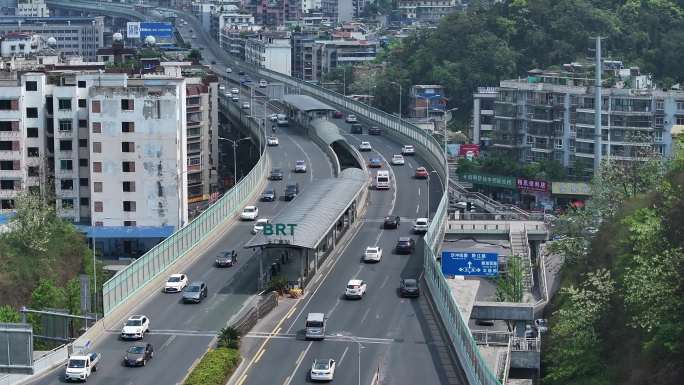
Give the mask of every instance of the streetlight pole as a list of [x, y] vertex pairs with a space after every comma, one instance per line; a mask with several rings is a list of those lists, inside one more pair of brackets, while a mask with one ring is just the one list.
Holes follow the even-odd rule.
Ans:
[[394, 84], [398, 86], [399, 88], [399, 102], [398, 109], [399, 117], [401, 120], [402, 114], [402, 87], [400, 83], [392, 81], [389, 82], [392, 84]]
[[237, 167], [236, 150], [238, 142], [242, 141], [243, 140], [251, 140], [251, 138], [247, 137], [234, 140], [222, 137], [218, 137], [219, 140], [223, 140], [228, 141], [233, 144], [232, 145], [233, 149], [234, 177], [234, 185], [236, 185], [238, 181], [237, 174]]

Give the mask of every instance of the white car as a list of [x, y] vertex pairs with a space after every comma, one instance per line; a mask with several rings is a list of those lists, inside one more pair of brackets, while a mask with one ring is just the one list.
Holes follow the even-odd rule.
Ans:
[[255, 206], [246, 206], [240, 215], [241, 220], [256, 220], [258, 216], [258, 208]]
[[366, 141], [362, 141], [359, 145], [359, 151], [371, 151], [372, 149], [372, 147], [370, 143]]
[[312, 381], [332, 381], [334, 377], [336, 362], [332, 359], [317, 359], [313, 362], [310, 373], [310, 377]]
[[351, 279], [348, 283], [345, 290], [345, 298], [362, 298], [366, 291], [367, 285], [365, 281], [356, 279]]
[[363, 258], [364, 263], [365, 262], [378, 262], [381, 260], [382, 256], [382, 250], [380, 247], [374, 246], [368, 246], [365, 250]]
[[229, 67], [227, 67], [225, 71], [227, 73], [232, 73], [232, 69]]
[[260, 80], [259, 83], [259, 88], [266, 88], [268, 85], [267, 81], [263, 80]]
[[307, 169], [307, 168], [306, 164], [304, 160], [297, 160], [295, 163], [295, 167], [294, 171], [297, 173], [306, 173]]
[[225, 86], [223, 85], [219, 85], [219, 89], [220, 91], [224, 91], [225, 90]]
[[239, 96], [235, 95], [233, 95], [232, 100], [234, 102], [239, 102]]
[[392, 156], [392, 160], [391, 161], [393, 165], [403, 165], [405, 164], [405, 160], [403, 156], [398, 154], [396, 154]]
[[413, 145], [404, 145], [402, 148], [402, 155], [414, 155], [415, 153], [415, 149]]
[[276, 122], [278, 119], [278, 114], [271, 114], [269, 117], [270, 121], [272, 122]]
[[164, 287], [164, 293], [175, 293], [180, 292], [186, 287], [188, 283], [188, 277], [184, 274], [172, 274], [168, 279]]
[[120, 335], [121, 339], [143, 339], [146, 332], [149, 332], [150, 322], [149, 317], [142, 315], [134, 315], [129, 318], [124, 325]]
[[270, 223], [270, 219], [263, 218], [259, 219], [258, 219], [254, 225], [252, 230], [252, 234], [256, 234], [262, 232], [264, 228], [264, 225]]
[[250, 103], [248, 102], [243, 102], [241, 108], [244, 109], [250, 109]]
[[232, 88], [231, 91], [232, 94], [237, 94], [235, 95], [239, 94], [239, 92], [238, 88]]
[[273, 136], [269, 136], [267, 139], [267, 145], [270, 146], [277, 146], [279, 145], [279, 141], [277, 137]]
[[429, 219], [427, 218], [417, 218], [414, 223], [412, 228], [415, 233], [423, 233], [427, 232], [429, 224]]
[[350, 114], [346, 116], [345, 121], [348, 123], [356, 123], [357, 121], [357, 117], [355, 116], [356, 115]]

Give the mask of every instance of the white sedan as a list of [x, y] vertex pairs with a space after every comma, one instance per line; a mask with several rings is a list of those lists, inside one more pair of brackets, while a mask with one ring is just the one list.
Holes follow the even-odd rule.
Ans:
[[359, 148], [358, 146], [359, 151], [371, 151], [372, 149], [370, 142], [364, 141], [363, 141], [359, 144]]
[[365, 250], [363, 258], [364, 263], [365, 262], [378, 262], [381, 260], [382, 256], [382, 250], [380, 247], [374, 246], [368, 246]]
[[295, 167], [294, 171], [297, 173], [306, 173], [307, 169], [306, 162], [303, 160], [297, 160], [295, 163]]
[[239, 89], [237, 88], [232, 88], [231, 91], [232, 94], [236, 94], [236, 95], [240, 93]]
[[262, 218], [261, 219], [257, 219], [256, 223], [254, 225], [252, 230], [252, 234], [256, 234], [262, 232], [264, 228], [264, 225], [270, 223], [270, 219]]
[[258, 216], [258, 208], [255, 206], [246, 206], [243, 210], [240, 216], [241, 220], [256, 220]]
[[168, 279], [164, 287], [164, 292], [167, 293], [176, 292], [180, 292], [186, 287], [188, 283], [188, 277], [184, 274], [172, 274]]
[[350, 114], [346, 116], [345, 121], [348, 123], [356, 123], [357, 121], [356, 115]]
[[414, 155], [415, 153], [415, 147], [412, 145], [404, 145], [402, 148], [402, 155]]
[[241, 108], [244, 109], [249, 109], [250, 107], [250, 103], [248, 102], [243, 102]]
[[351, 279], [348, 283], [345, 290], [345, 294], [346, 298], [362, 298], [366, 291], [367, 285], [365, 281], [356, 279]]
[[332, 359], [316, 359], [313, 363], [310, 373], [310, 377], [312, 381], [332, 381], [334, 377], [336, 362]]
[[391, 161], [393, 165], [403, 165], [405, 164], [405, 160], [403, 156], [398, 154], [396, 154], [392, 156], [392, 160]]
[[271, 122], [276, 122], [278, 119], [278, 114], [271, 114], [269, 118]]
[[277, 146], [279, 145], [279, 141], [277, 137], [273, 136], [269, 136], [267, 139], [267, 145], [270, 146]]

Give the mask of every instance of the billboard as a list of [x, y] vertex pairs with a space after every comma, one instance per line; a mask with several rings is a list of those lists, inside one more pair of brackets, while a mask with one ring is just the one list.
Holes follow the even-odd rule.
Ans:
[[563, 195], [591, 195], [591, 189], [589, 184], [584, 182], [552, 182], [551, 186], [551, 190], [552, 194]]
[[492, 175], [475, 173], [466, 173], [464, 174], [459, 174], [459, 180], [465, 182], [482, 185], [494, 187], [500, 187], [505, 188], [516, 189], [516, 177]]
[[462, 157], [464, 157], [468, 154], [469, 150], [475, 157], [479, 156], [480, 152], [480, 148], [479, 144], [461, 144], [459, 147], [459, 151], [458, 155]]
[[498, 253], [492, 253], [470, 252], [454, 251], [443, 251], [441, 259], [442, 274], [452, 276], [458, 275], [461, 276], [475, 276], [496, 277], [498, 274]]
[[33, 374], [33, 333], [31, 324], [9, 323], [0, 323], [0, 373], [10, 373]]
[[172, 39], [173, 35], [173, 27], [172, 23], [162, 22], [127, 22], [127, 30], [126, 37], [130, 39], [138, 39], [143, 40], [148, 36], [152, 36], [157, 39], [168, 40]]
[[549, 185], [546, 181], [540, 180], [533, 180], [522, 178], [517, 178], [517, 185], [520, 190], [531, 191], [543, 192], [547, 192]]

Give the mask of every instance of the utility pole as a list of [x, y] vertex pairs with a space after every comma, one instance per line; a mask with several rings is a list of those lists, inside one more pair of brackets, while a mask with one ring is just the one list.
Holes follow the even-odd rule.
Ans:
[[601, 43], [602, 37], [598, 36], [595, 39], [596, 43], [595, 52], [595, 100], [594, 104], [595, 110], [595, 131], [594, 168], [594, 175], [597, 175], [599, 171], [602, 157], [602, 62]]

